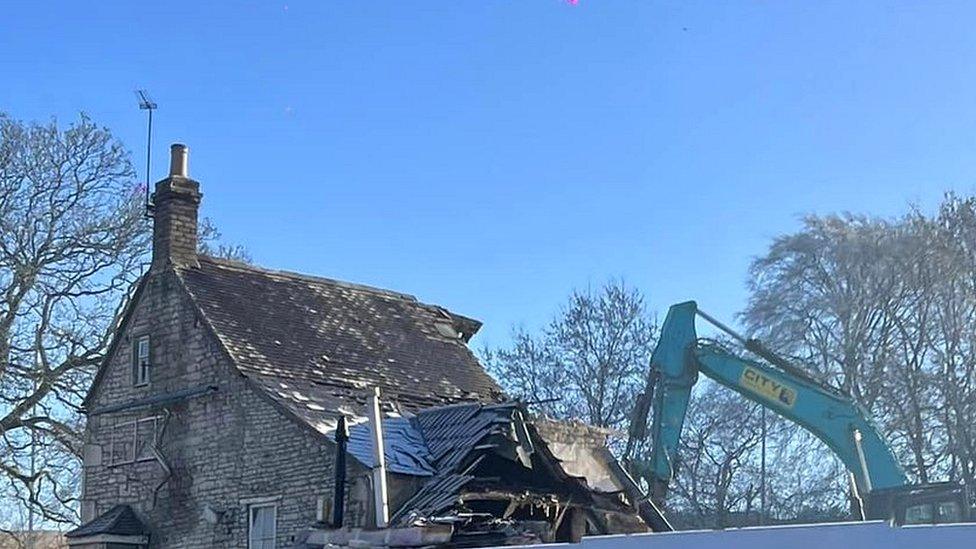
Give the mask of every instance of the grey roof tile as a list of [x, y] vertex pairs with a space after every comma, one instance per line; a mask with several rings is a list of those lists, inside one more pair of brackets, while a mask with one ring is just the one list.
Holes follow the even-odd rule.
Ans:
[[[479, 325], [476, 321], [421, 302], [410, 295], [332, 280], [260, 268], [201, 256], [199, 266], [179, 270], [188, 291], [234, 360], [238, 370], [296, 416], [324, 434], [333, 430], [339, 414], [362, 417], [368, 388], [380, 387], [385, 401], [403, 412], [458, 402], [501, 400], [502, 392], [465, 344]], [[460, 336], [446, 336], [438, 324], [450, 324]]]

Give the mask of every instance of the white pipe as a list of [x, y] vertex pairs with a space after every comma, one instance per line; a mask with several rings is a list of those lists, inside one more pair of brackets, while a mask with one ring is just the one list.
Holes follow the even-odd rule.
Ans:
[[368, 400], [368, 410], [369, 420], [372, 427], [374, 456], [376, 456], [377, 466], [372, 470], [373, 478], [374, 500], [376, 523], [376, 528], [387, 528], [389, 519], [389, 510], [387, 492], [387, 484], [382, 423], [382, 416], [380, 410], [380, 393], [379, 388], [374, 388], [373, 393]]
[[853, 472], [848, 472], [848, 478], [850, 486], [851, 496], [856, 504], [857, 508], [857, 520], [865, 520], [864, 502], [859, 490], [856, 477]]
[[868, 493], [872, 491], [872, 484], [868, 467], [864, 451], [862, 445], [862, 434], [858, 429], [854, 429], [853, 433], [853, 437], [864, 479], [863, 492]]

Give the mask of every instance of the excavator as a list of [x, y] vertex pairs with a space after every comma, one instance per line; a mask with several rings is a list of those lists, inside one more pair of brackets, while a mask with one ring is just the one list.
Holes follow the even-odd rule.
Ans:
[[[658, 344], [652, 355], [649, 390], [637, 402], [634, 420], [637, 438], [644, 438], [649, 413], [653, 407], [652, 451], [647, 478], [650, 485], [652, 501], [661, 506], [677, 467], [677, 449], [693, 387], [701, 374], [782, 416], [798, 424], [824, 442], [839, 458], [849, 472], [852, 508], [855, 517], [862, 520], [886, 520], [898, 525], [967, 522], [973, 514], [967, 486], [950, 482], [912, 485], [891, 449], [865, 411], [849, 396], [840, 390], [815, 379], [803, 370], [771, 351], [758, 340], [745, 338], [699, 309], [694, 301], [671, 305], [662, 328]], [[731, 337], [761, 360], [742, 358], [717, 341], [697, 338], [696, 317], [703, 319]]]

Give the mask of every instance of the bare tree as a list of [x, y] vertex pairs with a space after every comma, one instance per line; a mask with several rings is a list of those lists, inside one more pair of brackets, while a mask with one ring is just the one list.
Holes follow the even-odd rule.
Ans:
[[531, 335], [523, 326], [513, 328], [511, 345], [505, 348], [489, 349], [482, 349], [479, 354], [490, 371], [512, 397], [530, 404], [534, 410], [554, 418], [573, 418], [580, 409], [576, 398], [567, 398], [565, 389], [570, 383], [565, 365], [558, 360], [554, 351], [549, 345], [545, 336], [537, 337]]
[[[0, 523], [24, 527], [32, 520], [45, 524], [74, 522], [83, 421], [79, 407], [110, 340], [127, 294], [147, 265], [151, 238], [142, 200], [144, 189], [136, 184], [128, 153], [107, 129], [97, 127], [86, 115], [63, 130], [53, 121], [46, 124], [25, 124], [0, 113], [0, 384], [0, 508], [17, 509], [16, 517], [0, 517]], [[208, 219], [201, 224], [201, 253], [242, 261], [251, 260], [244, 247], [219, 243], [220, 234]]]
[[880, 395], [880, 380], [893, 329], [885, 313], [893, 296], [897, 278], [888, 267], [889, 225], [882, 221], [847, 215], [805, 218], [803, 231], [775, 239], [767, 254], [753, 263], [749, 285], [751, 296], [743, 318], [750, 329], [781, 352], [798, 356], [815, 370], [816, 375], [848, 392], [862, 405], [871, 408]]
[[641, 389], [656, 336], [657, 324], [645, 308], [643, 294], [621, 281], [610, 281], [598, 290], [574, 291], [567, 302], [538, 339], [520, 329], [515, 332], [513, 345], [508, 348], [486, 350], [483, 355], [490, 370], [512, 396], [535, 404], [536, 409], [558, 418], [579, 418], [599, 427], [625, 428], [631, 412], [635, 396]]
[[931, 361], [930, 337], [934, 311], [936, 286], [942, 277], [940, 265], [927, 235], [929, 220], [922, 215], [912, 215], [891, 226], [886, 265], [896, 278], [891, 299], [886, 302], [884, 314], [892, 328], [890, 341], [891, 347], [886, 356], [881, 398], [875, 412], [887, 434], [889, 442], [902, 457], [907, 469], [921, 482], [929, 482], [933, 474], [944, 473], [947, 455], [945, 426], [939, 416], [941, 411], [937, 374]]
[[[680, 443], [676, 477], [672, 479], [668, 501], [668, 508], [673, 518], [686, 527], [726, 527], [743, 522], [732, 517], [737, 512], [748, 517], [756, 507], [759, 494], [757, 478], [752, 476], [749, 466], [750, 456], [761, 441], [758, 407], [711, 382], [704, 382], [696, 389], [695, 396], [690, 403]], [[642, 469], [640, 462], [635, 462], [636, 469]]]
[[782, 351], [799, 356], [816, 375], [848, 392], [878, 422], [907, 472], [919, 482], [959, 478], [973, 480], [973, 421], [976, 410], [976, 368], [972, 335], [976, 329], [976, 201], [948, 195], [935, 217], [916, 210], [894, 221], [850, 216], [809, 217], [800, 232], [776, 239], [768, 254], [753, 263], [752, 297], [743, 318], [752, 330]]
[[206, 217], [201, 220], [198, 229], [198, 252], [204, 255], [244, 263], [252, 263], [252, 258], [249, 252], [243, 245], [237, 244], [229, 244], [222, 241], [222, 234], [210, 218]]
[[25, 124], [0, 114], [0, 348], [0, 480], [3, 496], [21, 503], [46, 522], [68, 522], [76, 519], [73, 504], [76, 494], [80, 423], [78, 407], [109, 339], [122, 297], [139, 275], [150, 239], [127, 150], [105, 129], [99, 128], [86, 115], [63, 130], [53, 121], [47, 124]]
[[927, 343], [931, 350], [932, 376], [937, 393], [937, 415], [944, 427], [949, 461], [946, 465], [949, 478], [962, 480], [971, 487], [976, 481], [976, 197], [961, 198], [950, 194], [945, 198], [938, 214], [929, 222], [924, 224], [926, 243], [939, 274], [934, 283]]

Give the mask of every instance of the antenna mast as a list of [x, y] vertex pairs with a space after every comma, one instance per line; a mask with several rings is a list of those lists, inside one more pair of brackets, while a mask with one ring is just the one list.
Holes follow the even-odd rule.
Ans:
[[135, 91], [137, 97], [139, 109], [148, 111], [148, 128], [147, 143], [146, 166], [146, 173], [145, 210], [146, 217], [152, 217], [152, 206], [150, 202], [150, 178], [151, 156], [152, 132], [152, 125], [153, 111], [157, 108], [157, 104], [153, 100], [146, 90], [140, 90]]

